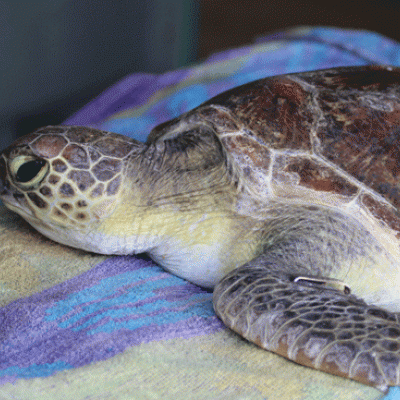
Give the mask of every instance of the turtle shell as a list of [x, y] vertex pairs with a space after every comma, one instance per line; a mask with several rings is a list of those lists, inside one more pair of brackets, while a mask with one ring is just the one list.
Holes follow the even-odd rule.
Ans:
[[354, 202], [383, 224], [390, 227], [400, 237], [400, 123], [400, 68], [384, 66], [365, 66], [361, 67], [346, 67], [278, 76], [263, 79], [240, 86], [218, 95], [182, 117], [155, 128], [149, 138], [149, 142], [162, 139], [166, 132], [180, 131], [172, 125], [182, 125], [182, 134], [192, 124], [206, 124], [216, 133], [230, 159], [251, 191], [265, 197], [276, 196], [325, 199], [327, 203], [342, 206]]

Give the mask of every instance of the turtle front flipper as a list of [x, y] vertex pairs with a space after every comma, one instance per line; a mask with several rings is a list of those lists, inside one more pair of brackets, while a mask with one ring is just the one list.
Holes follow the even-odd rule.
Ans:
[[261, 266], [255, 260], [233, 271], [218, 283], [214, 291], [214, 307], [218, 315], [227, 326], [245, 338], [263, 348], [285, 357], [299, 364], [344, 377], [356, 380], [383, 390], [400, 383], [400, 324], [398, 315], [367, 304], [360, 299], [350, 294], [346, 285], [343, 291], [333, 285], [321, 285], [323, 278], [307, 280], [302, 274], [279, 272], [273, 264]]

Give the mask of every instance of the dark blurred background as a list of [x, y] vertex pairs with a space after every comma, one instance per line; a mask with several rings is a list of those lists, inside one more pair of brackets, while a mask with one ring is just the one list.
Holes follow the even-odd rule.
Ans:
[[398, 25], [400, 14], [400, 0], [366, 0], [360, 1], [338, 0], [331, 2], [316, 0], [121, 0], [115, 1], [93, 0], [0, 0], [0, 149], [8, 144], [16, 137], [28, 133], [41, 125], [58, 124], [111, 84], [126, 75], [135, 72], [158, 73], [199, 61], [215, 51], [250, 43], [256, 37], [266, 33], [299, 25], [320, 25], [373, 30], [400, 41]]

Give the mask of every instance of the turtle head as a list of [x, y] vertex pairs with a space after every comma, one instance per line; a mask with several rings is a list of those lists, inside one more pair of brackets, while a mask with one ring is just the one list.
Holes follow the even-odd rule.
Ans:
[[132, 153], [139, 152], [143, 145], [124, 136], [83, 127], [65, 126], [49, 126], [38, 130], [18, 140], [0, 154], [0, 198], [8, 208], [19, 214], [41, 233], [60, 242], [76, 247], [74, 235], [87, 233], [94, 230], [99, 222], [111, 214], [119, 200], [126, 160]]
[[[254, 251], [244, 231], [254, 232], [241, 219], [235, 218], [236, 188], [225, 165], [224, 153], [215, 135], [202, 127], [187, 130], [183, 123], [182, 133], [172, 130], [149, 142], [141, 143], [120, 135], [84, 127], [56, 126], [42, 128], [18, 140], [0, 154], [0, 198], [7, 207], [21, 216], [40, 233], [55, 241], [72, 247], [103, 254], [128, 254], [146, 252], [161, 265], [176, 274], [204, 286], [210, 287], [221, 277], [224, 268], [242, 264]], [[231, 255], [229, 262], [226, 258], [227, 252]]]

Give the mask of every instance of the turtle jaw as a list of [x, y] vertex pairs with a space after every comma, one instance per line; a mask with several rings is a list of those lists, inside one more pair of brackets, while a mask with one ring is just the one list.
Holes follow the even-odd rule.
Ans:
[[8, 193], [0, 193], [0, 200], [2, 200], [6, 208], [17, 214], [22, 218], [30, 225], [39, 232], [45, 236], [56, 241], [59, 241], [51, 237], [55, 227], [50, 224], [52, 223], [45, 223], [46, 219], [36, 215], [36, 212], [31, 208], [26, 199], [24, 195], [17, 192], [13, 194], [6, 192]]
[[8, 196], [0, 196], [0, 198], [8, 209], [16, 213], [26, 220], [34, 218], [34, 215], [30, 212], [29, 208], [23, 207], [15, 201], [13, 201], [12, 197]]

